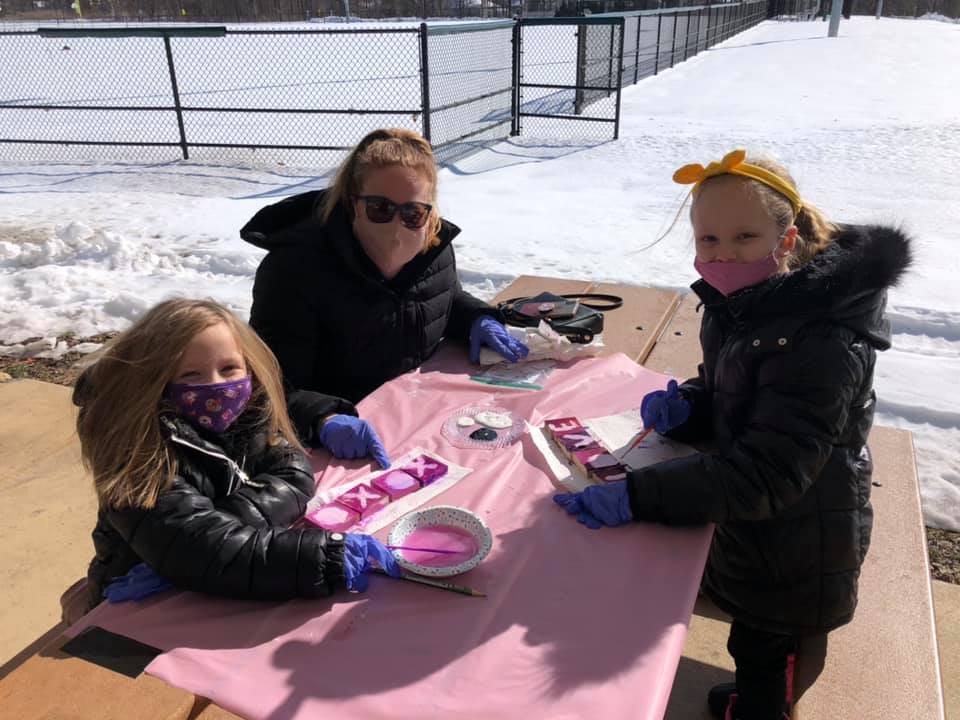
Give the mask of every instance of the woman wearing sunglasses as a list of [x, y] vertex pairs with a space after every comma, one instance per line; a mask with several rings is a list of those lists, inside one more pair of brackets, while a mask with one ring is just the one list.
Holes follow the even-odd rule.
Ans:
[[[445, 337], [470, 344], [471, 360], [476, 361], [481, 345], [488, 345], [512, 362], [526, 355], [528, 349], [507, 335], [494, 308], [464, 292], [458, 279], [452, 242], [460, 229], [440, 217], [437, 207], [437, 168], [429, 142], [416, 133], [402, 129], [384, 129], [371, 132], [355, 147], [338, 170], [333, 186], [323, 191], [306, 192], [260, 210], [241, 230], [243, 240], [269, 251], [257, 270], [250, 323], [278, 357], [287, 382], [292, 388], [330, 394], [357, 401], [388, 380], [425, 362]], [[288, 397], [291, 414], [299, 428], [303, 418], [316, 428], [313, 395], [293, 393]]]

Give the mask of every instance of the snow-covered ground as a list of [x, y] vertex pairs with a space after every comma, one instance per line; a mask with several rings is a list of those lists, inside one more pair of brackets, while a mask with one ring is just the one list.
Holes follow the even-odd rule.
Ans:
[[[737, 144], [776, 155], [792, 170], [806, 198], [840, 221], [901, 223], [916, 239], [917, 269], [889, 297], [896, 344], [878, 363], [879, 423], [907, 428], [915, 433], [926, 520], [931, 525], [960, 531], [960, 319], [958, 206], [960, 199], [960, 97], [951, 70], [960, 66], [960, 24], [856, 17], [841, 24], [841, 38], [827, 39], [825, 23], [765, 23], [624, 92], [619, 142], [563, 140], [528, 133], [447, 167], [441, 174], [442, 211], [465, 230], [457, 241], [458, 263], [467, 286], [487, 298], [521, 272], [683, 288], [695, 279], [686, 218], [660, 244], [641, 252], [670, 223], [684, 194], [669, 178], [679, 164], [716, 159]], [[124, 327], [146, 307], [171, 294], [204, 294], [224, 301], [246, 315], [253, 275], [262, 253], [238, 240], [238, 229], [262, 204], [327, 183], [329, 170], [299, 171], [181, 162], [154, 163], [0, 163], [0, 342], [9, 345], [70, 330], [82, 335]]]

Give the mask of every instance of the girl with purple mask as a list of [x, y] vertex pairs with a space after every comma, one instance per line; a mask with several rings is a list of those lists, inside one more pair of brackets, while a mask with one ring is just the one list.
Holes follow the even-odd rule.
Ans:
[[727, 647], [736, 663], [736, 683], [714, 687], [706, 698], [714, 717], [738, 720], [782, 720], [790, 712], [794, 660], [797, 664], [797, 693], [812, 682], [821, 666], [826, 633], [852, 620], [856, 605], [858, 574], [869, 544], [872, 521], [870, 498], [872, 463], [866, 443], [876, 405], [872, 383], [876, 352], [890, 348], [890, 325], [883, 315], [888, 287], [895, 285], [910, 266], [910, 240], [895, 227], [835, 225], [802, 198], [791, 175], [779, 164], [735, 150], [716, 163], [683, 166], [673, 180], [693, 185], [691, 215], [696, 251], [694, 265], [703, 278], [692, 286], [702, 305], [701, 343], [704, 356], [697, 377], [645, 396], [640, 407], [644, 425], [679, 441], [711, 448], [702, 453], [629, 471], [627, 480], [556, 497], [555, 501], [589, 527], [615, 526], [634, 520], [680, 525], [716, 523], [701, 589], [733, 619]]
[[203, 300], [175, 299], [158, 304], [109, 345], [99, 360], [79, 377], [73, 400], [80, 407], [77, 424], [84, 464], [92, 473], [100, 510], [93, 534], [95, 554], [88, 571], [86, 604], [71, 609], [68, 621], [103, 600], [136, 599], [170, 587], [239, 598], [279, 600], [329, 595], [340, 589], [365, 590], [372, 558], [392, 575], [400, 572], [388, 550], [370, 536], [289, 526], [302, 517], [315, 488], [312, 468], [288, 416], [278, 362], [254, 332], [220, 304]]

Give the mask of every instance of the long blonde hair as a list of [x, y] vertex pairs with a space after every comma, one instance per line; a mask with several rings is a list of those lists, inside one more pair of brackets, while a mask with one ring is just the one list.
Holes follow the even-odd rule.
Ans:
[[353, 219], [353, 207], [352, 198], [360, 194], [363, 183], [369, 170], [398, 166], [415, 170], [429, 183], [429, 201], [433, 208], [428, 222], [424, 251], [439, 244], [440, 240], [441, 218], [436, 204], [438, 175], [435, 159], [429, 142], [416, 132], [400, 128], [388, 128], [372, 131], [352, 150], [338, 170], [334, 182], [325, 195], [320, 214], [323, 221], [328, 222], [339, 203], [346, 209], [351, 220]]
[[252, 380], [252, 394], [247, 407], [257, 412], [255, 423], [276, 443], [284, 441], [302, 449], [288, 416], [279, 365], [274, 355], [253, 330], [226, 308], [214, 301], [178, 298], [165, 301], [152, 308], [132, 326], [112, 341], [98, 360], [84, 371], [78, 380], [73, 395], [74, 403], [80, 407], [77, 425], [84, 465], [92, 474], [100, 505], [112, 508], [134, 507], [147, 509], [154, 506], [159, 495], [172, 484], [177, 468], [175, 458], [161, 430], [160, 412], [172, 409], [162, 396], [187, 345], [201, 331], [224, 322], [234, 335]]
[[[830, 244], [839, 232], [838, 226], [827, 219], [823, 213], [805, 200], [798, 214], [795, 210], [788, 198], [773, 188], [756, 180], [737, 175], [719, 175], [706, 179], [699, 188], [718, 180], [744, 182], [757, 194], [766, 210], [775, 221], [781, 231], [785, 231], [794, 224], [798, 231], [795, 247], [786, 259], [786, 269], [793, 270], [805, 265]], [[761, 156], [748, 158], [748, 162], [772, 172], [797, 189], [797, 184], [787, 169], [783, 165], [770, 158]]]

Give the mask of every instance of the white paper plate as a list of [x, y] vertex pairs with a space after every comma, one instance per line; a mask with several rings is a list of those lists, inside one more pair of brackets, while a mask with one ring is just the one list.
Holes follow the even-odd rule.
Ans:
[[488, 527], [478, 516], [466, 509], [454, 506], [436, 506], [411, 513], [401, 518], [390, 532], [388, 544], [400, 546], [405, 545], [405, 540], [414, 530], [435, 526], [451, 526], [463, 529], [472, 535], [477, 545], [477, 552], [467, 560], [457, 565], [436, 567], [418, 564], [405, 558], [402, 550], [392, 550], [394, 557], [403, 568], [418, 575], [437, 577], [448, 577], [466, 572], [477, 566], [489, 553], [492, 547], [492, 535]]

